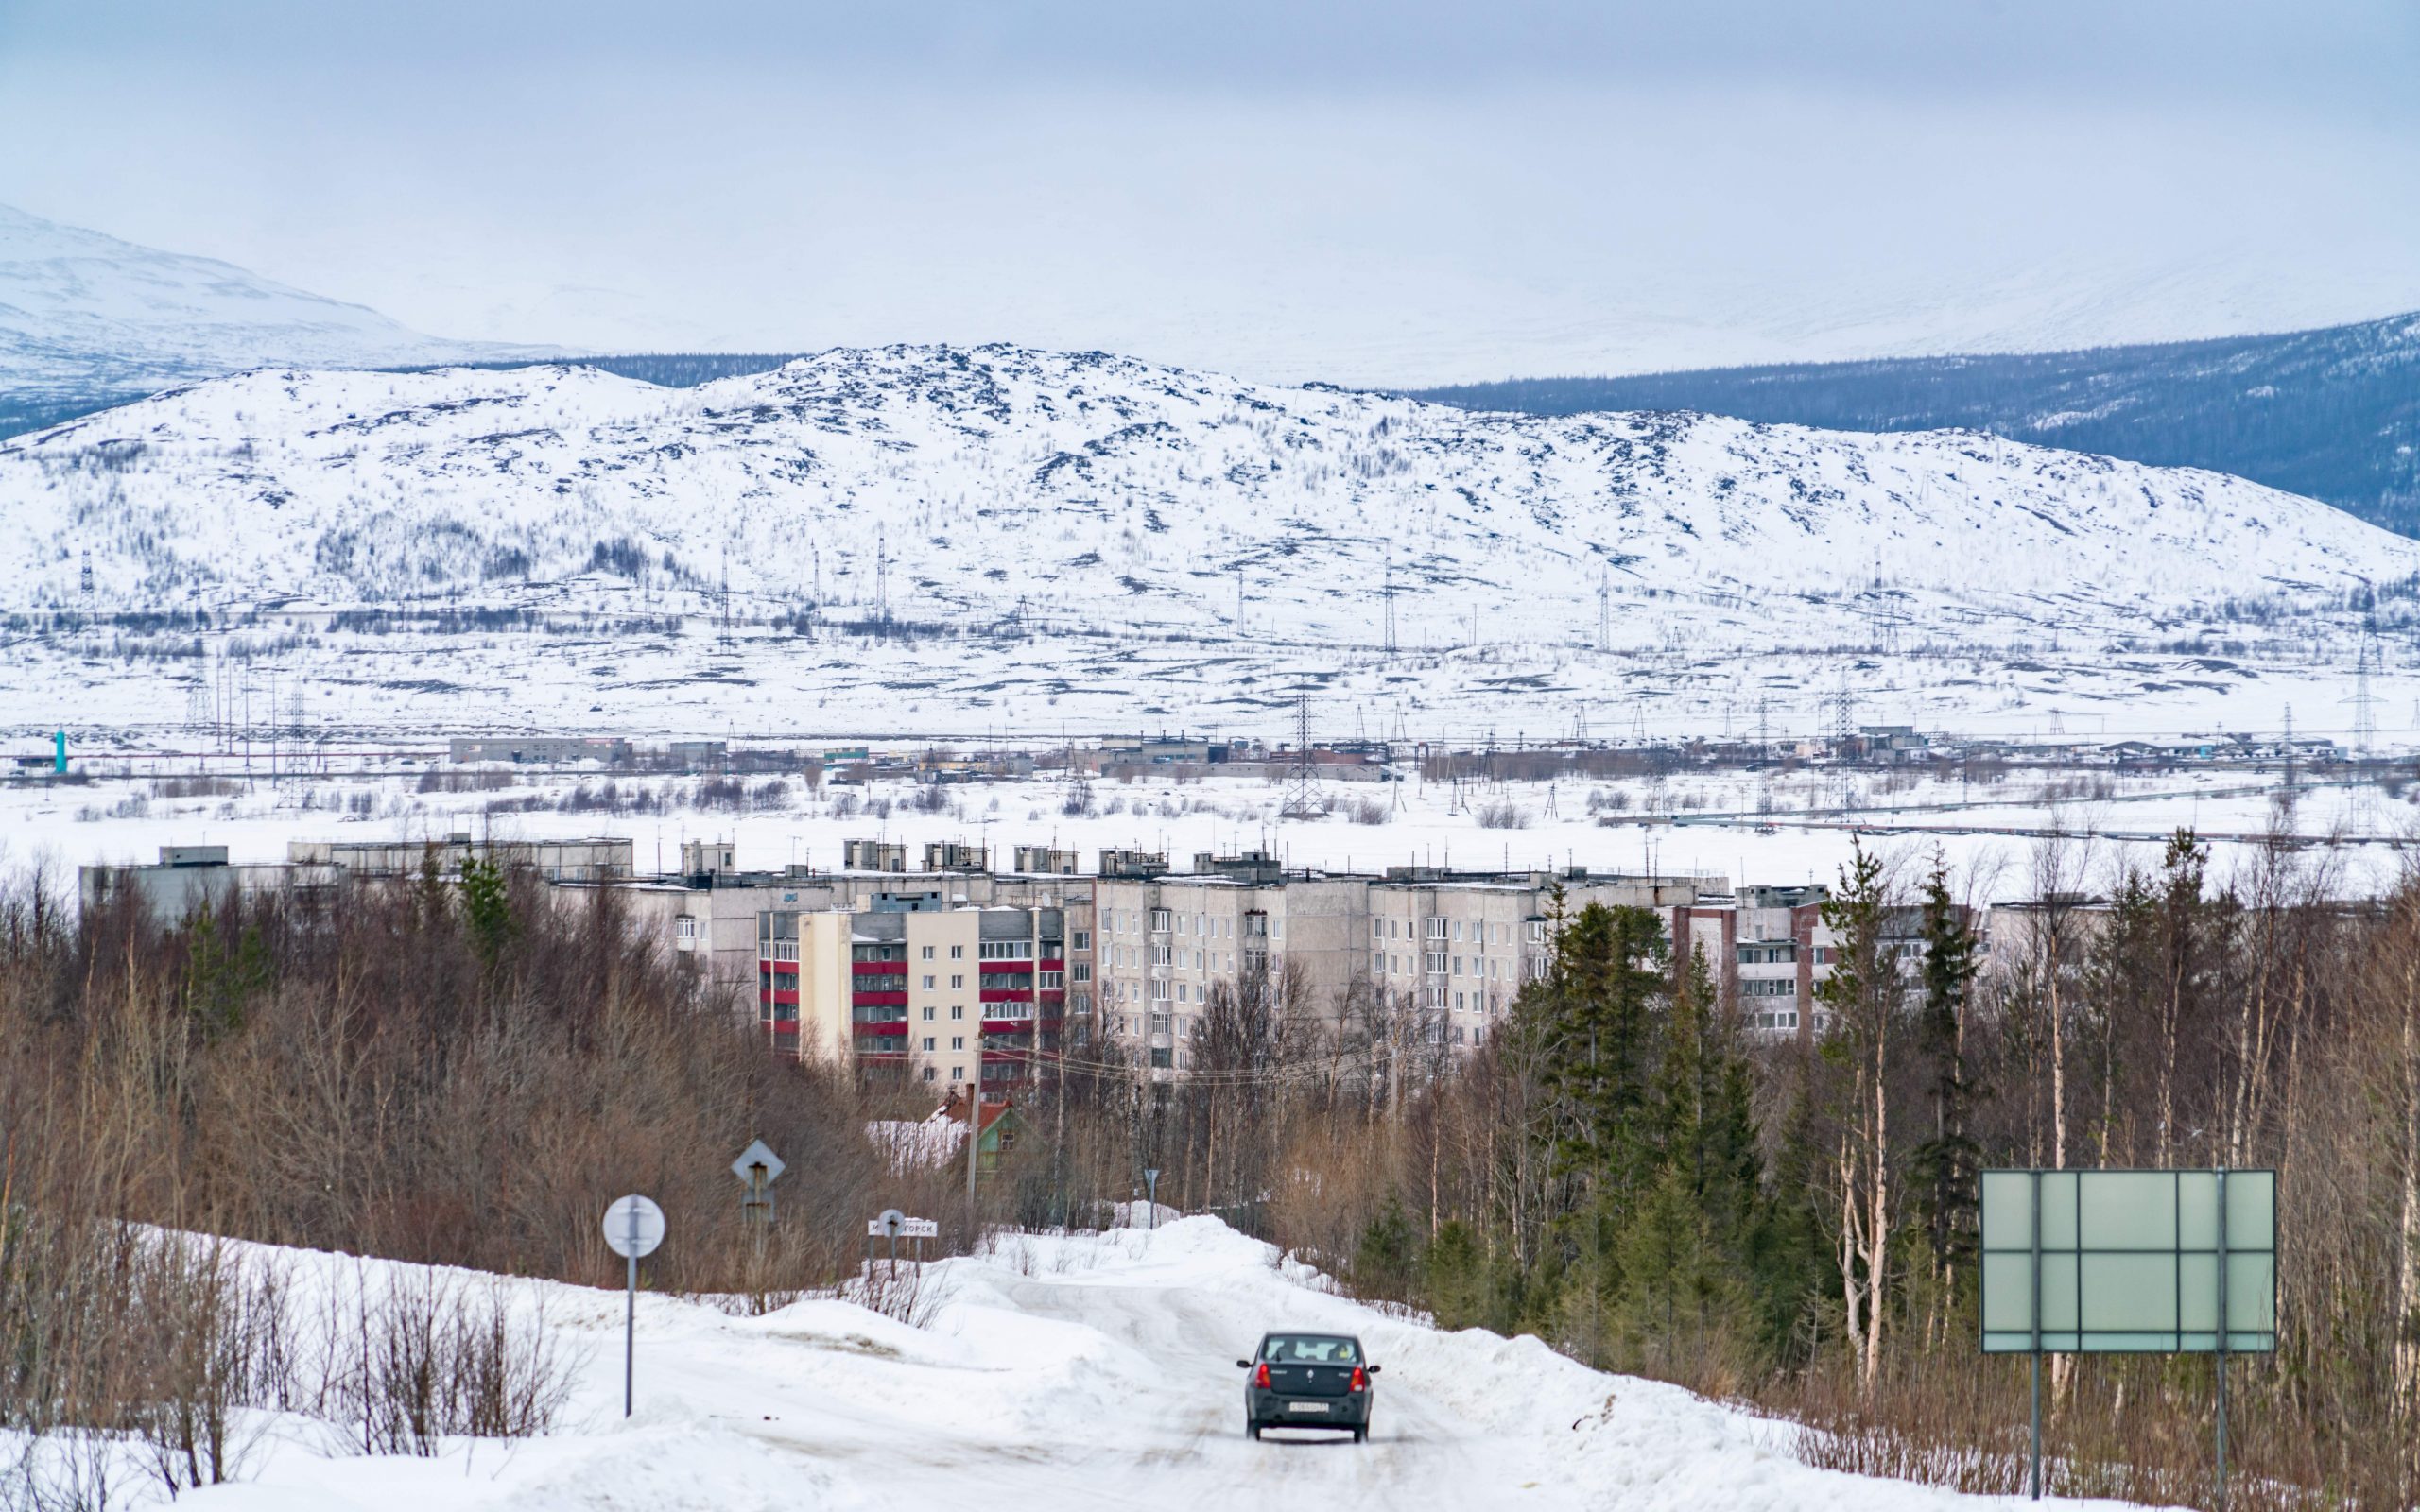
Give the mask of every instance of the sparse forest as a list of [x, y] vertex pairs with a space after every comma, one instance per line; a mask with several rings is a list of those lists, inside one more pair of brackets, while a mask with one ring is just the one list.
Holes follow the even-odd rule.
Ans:
[[[99, 1353], [136, 1323], [120, 1310], [60, 1305], [61, 1265], [137, 1264], [129, 1223], [610, 1285], [595, 1215], [624, 1190], [656, 1194], [682, 1238], [648, 1268], [648, 1285], [763, 1307], [855, 1275], [865, 1214], [892, 1204], [942, 1219], [944, 1249], [963, 1250], [985, 1226], [1088, 1227], [1157, 1166], [1160, 1200], [1267, 1237], [1361, 1296], [1430, 1313], [1440, 1325], [1530, 1332], [1595, 1366], [1666, 1378], [1801, 1422], [1800, 1454], [1819, 1464], [1981, 1490], [2017, 1491], [2024, 1476], [2025, 1362], [1978, 1355], [1975, 1173], [1985, 1165], [2273, 1165], [2281, 1173], [2281, 1351], [2233, 1366], [2237, 1506], [2406, 1505], [2420, 1479], [2420, 882], [2358, 905], [2332, 898], [2329, 874], [2281, 845], [2225, 879], [2184, 833], [2152, 869], [2106, 877], [2062, 841], [2033, 858], [2044, 902], [1984, 949], [1946, 869], [1900, 874], [1860, 852], [1825, 907], [1839, 948], [1809, 1043], [1743, 1037], [1718, 962], [1676, 953], [1653, 912], [1591, 906], [1559, 919], [1552, 966], [1482, 1050], [1456, 1053], [1418, 1007], [1360, 988], [1322, 1003], [1277, 962], [1203, 1005], [1184, 1079], [1162, 1085], [1097, 1044], [1068, 1051], [969, 1215], [959, 1171], [894, 1166], [865, 1124], [931, 1110], [920, 1090], [865, 1086], [765, 1055], [749, 1013], [631, 942], [608, 891], [566, 909], [532, 882], [475, 868], [460, 886], [357, 885], [334, 902], [278, 902], [154, 929], [123, 910], [76, 919], [36, 876], [15, 879], [0, 910], [0, 1111], [9, 1176], [1, 1416], [13, 1424], [130, 1415], [124, 1381], [47, 1376], [27, 1362]], [[2200, 1505], [2210, 1494], [2208, 1358], [2054, 1360], [2046, 1416], [2052, 1490]], [[756, 1136], [791, 1161], [774, 1233], [760, 1246], [742, 1228], [725, 1162]]]

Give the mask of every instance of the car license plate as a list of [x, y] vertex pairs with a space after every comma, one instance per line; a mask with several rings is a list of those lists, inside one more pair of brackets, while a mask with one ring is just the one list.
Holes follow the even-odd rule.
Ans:
[[1290, 1410], [1299, 1413], [1313, 1413], [1325, 1414], [1330, 1411], [1330, 1404], [1325, 1402], [1313, 1402], [1298, 1401], [1290, 1404]]

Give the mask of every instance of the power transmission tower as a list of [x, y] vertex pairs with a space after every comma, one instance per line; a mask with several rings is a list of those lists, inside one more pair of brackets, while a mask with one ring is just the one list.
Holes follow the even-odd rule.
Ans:
[[2355, 692], [2348, 701], [2354, 709], [2353, 751], [2357, 758], [2367, 757], [2375, 746], [2377, 730], [2376, 706], [2382, 700], [2372, 692], [2371, 678], [2374, 664], [2375, 642], [2366, 632], [2358, 655]]
[[1310, 745], [1308, 702], [1306, 694], [1297, 694], [1295, 744], [1288, 785], [1288, 797], [1280, 812], [1282, 818], [1309, 819], [1323, 816], [1325, 810], [1320, 801]]
[[1397, 639], [1392, 558], [1391, 551], [1386, 560], [1383, 591], [1384, 613], [1384, 650], [1391, 659], [1397, 650]]
[[887, 593], [887, 534], [878, 526], [877, 539], [876, 610], [878, 620], [887, 625], [889, 618]]
[[2296, 780], [2295, 762], [2296, 751], [2294, 742], [2290, 704], [2289, 702], [2283, 710], [2284, 778], [2285, 797], [2290, 806], [2295, 796]]
[[1600, 568], [1600, 579], [1597, 593], [1599, 610], [1598, 649], [1601, 651], [1610, 650], [1610, 568]]

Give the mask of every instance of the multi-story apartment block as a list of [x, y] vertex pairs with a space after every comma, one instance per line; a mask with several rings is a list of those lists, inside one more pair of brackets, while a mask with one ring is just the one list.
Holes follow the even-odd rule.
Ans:
[[764, 912], [758, 921], [760, 1010], [769, 1041], [776, 1050], [924, 1083], [998, 1090], [1046, 1079], [1067, 1037], [1070, 955], [1067, 910], [1056, 907], [990, 907], [943, 903], [929, 898], [878, 898], [860, 908]]
[[1150, 1066], [1176, 1069], [1185, 1065], [1185, 1045], [1216, 983], [1232, 990], [1256, 973], [1281, 970], [1314, 1011], [1326, 1012], [1354, 979], [1362, 960], [1367, 878], [1272, 874], [1257, 857], [1236, 858], [1232, 873], [1100, 879], [1095, 885], [1096, 1019], [1100, 1036], [1128, 1045]]
[[1470, 1048], [1484, 1042], [1525, 982], [1543, 975], [1551, 946], [1553, 887], [1562, 885], [1567, 912], [1596, 902], [1669, 910], [1723, 889], [1721, 877], [1644, 878], [1453, 873], [1401, 868], [1383, 878], [1285, 872], [1264, 854], [1236, 857], [1197, 856], [1194, 873], [1142, 879], [1101, 878], [1097, 884], [1099, 1033], [1128, 1045], [1152, 1066], [1184, 1069], [1186, 1046], [1215, 985], [1236, 990], [1256, 971], [1281, 965], [1301, 1005], [1322, 1017], [1340, 1014], [1355, 994], [1377, 1011], [1413, 1010], [1436, 1040]]
[[1679, 938], [1683, 915], [1724, 892], [1727, 881], [1720, 876], [1653, 877], [1591, 876], [1582, 871], [1475, 875], [1408, 867], [1393, 868], [1368, 887], [1368, 978], [1383, 999], [1417, 1008], [1432, 1039], [1469, 1048], [1484, 1043], [1527, 982], [1545, 977], [1553, 949], [1557, 887], [1565, 918], [1593, 903], [1655, 909]]
[[299, 866], [339, 866], [354, 879], [418, 878], [433, 858], [441, 878], [457, 878], [465, 860], [490, 860], [507, 868], [533, 870], [550, 882], [587, 882], [632, 876], [635, 845], [628, 836], [565, 840], [475, 840], [465, 831], [441, 838], [383, 841], [289, 841], [287, 863]]

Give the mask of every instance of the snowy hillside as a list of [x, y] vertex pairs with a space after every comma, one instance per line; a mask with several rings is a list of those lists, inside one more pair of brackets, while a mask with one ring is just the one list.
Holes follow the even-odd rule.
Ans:
[[881, 568], [896, 618], [1032, 613], [1194, 629], [1234, 621], [1236, 573], [1244, 574], [1247, 620], [1280, 633], [1372, 642], [1389, 557], [1418, 614], [1511, 616], [1532, 633], [1588, 639], [1598, 587], [1758, 595], [1891, 590], [2031, 619], [2035, 594], [2119, 616], [2222, 595], [2337, 593], [2420, 569], [2420, 549], [2322, 506], [2219, 475], [2133, 466], [1957, 433], [1879, 437], [1826, 433], [1678, 413], [1546, 418], [1484, 415], [1337, 389], [1268, 387], [1103, 357], [1002, 349], [838, 351], [766, 374], [674, 392], [578, 368], [428, 373], [255, 372], [147, 402], [0, 449], [0, 490], [12, 560], [48, 562], [6, 589], [11, 607], [77, 604], [75, 551], [93, 552], [99, 609], [302, 600], [345, 606], [471, 596], [505, 603], [638, 549], [613, 576], [652, 582], [666, 558], [704, 582], [730, 552], [734, 588], [767, 601], [873, 606]]
[[[582, 1362], [557, 1432], [519, 1442], [448, 1440], [434, 1458], [364, 1456], [324, 1427], [294, 1415], [275, 1421], [238, 1483], [187, 1495], [191, 1504], [232, 1512], [414, 1512], [442, 1508], [773, 1509], [978, 1504], [1003, 1512], [1122, 1507], [1621, 1508], [1626, 1512], [1928, 1512], [2002, 1502], [1811, 1469], [1790, 1458], [1791, 1431], [1652, 1382], [1599, 1374], [1551, 1353], [1534, 1339], [1440, 1332], [1326, 1294], [1268, 1248], [1205, 1217], [1170, 1222], [1069, 1238], [1004, 1234], [990, 1256], [933, 1264], [925, 1290], [940, 1300], [925, 1327], [910, 1327], [846, 1302], [809, 1299], [758, 1317], [735, 1317], [705, 1302], [645, 1296], [637, 1314], [635, 1416], [621, 1417], [621, 1293], [512, 1281], [526, 1316], [543, 1307], [562, 1358]], [[1241, 1433], [1242, 1374], [1233, 1366], [1270, 1328], [1356, 1332], [1380, 1366], [1371, 1442], [1284, 1429], [1254, 1444]], [[310, 1296], [315, 1272], [345, 1262], [287, 1252]]]
[[143, 247], [0, 206], [0, 393], [10, 409], [147, 391], [272, 363], [341, 368], [455, 361], [508, 353], [512, 349], [441, 340], [415, 333], [369, 309], [284, 286], [225, 263]]
[[[1921, 678], [1988, 690], [1979, 668], [1938, 666], [1942, 653], [2123, 642], [2135, 650], [2285, 631], [2297, 656], [2358, 621], [2356, 596], [2420, 573], [2420, 546], [2313, 502], [2218, 474], [2146, 467], [1953, 432], [1863, 437], [1671, 412], [1550, 418], [1484, 414], [1334, 388], [1263, 387], [1106, 356], [1001, 348], [846, 350], [683, 391], [565, 367], [407, 374], [255, 370], [0, 445], [1, 608], [105, 611], [522, 608], [603, 627], [594, 614], [719, 614], [726, 574], [735, 620], [800, 631], [888, 618], [924, 627], [927, 640], [797, 666], [745, 640], [713, 670], [677, 645], [633, 681], [645, 644], [597, 643], [601, 666], [572, 671], [573, 643], [507, 670], [493, 644], [413, 645], [414, 687], [491, 688], [541, 723], [609, 689], [759, 681], [823, 697], [845, 689], [930, 690], [959, 714], [994, 696], [1032, 729], [1060, 728], [1066, 696], [1115, 726], [1262, 682], [1332, 679], [1360, 661], [1370, 694], [1549, 706], [1530, 730], [1570, 728], [1575, 706], [1641, 696], [1642, 656], [1687, 661], [1720, 652], [1863, 653], [1861, 685], [1924, 651]], [[1459, 680], [1395, 665], [1383, 654], [1391, 583], [1399, 652], [1485, 661]], [[2192, 673], [2170, 661], [2128, 667], [2101, 696]], [[768, 721], [710, 701], [693, 729]], [[1742, 712], [1772, 692], [1740, 686], [1734, 667], [1724, 697]], [[1243, 712], [1289, 699], [1252, 691]]]

